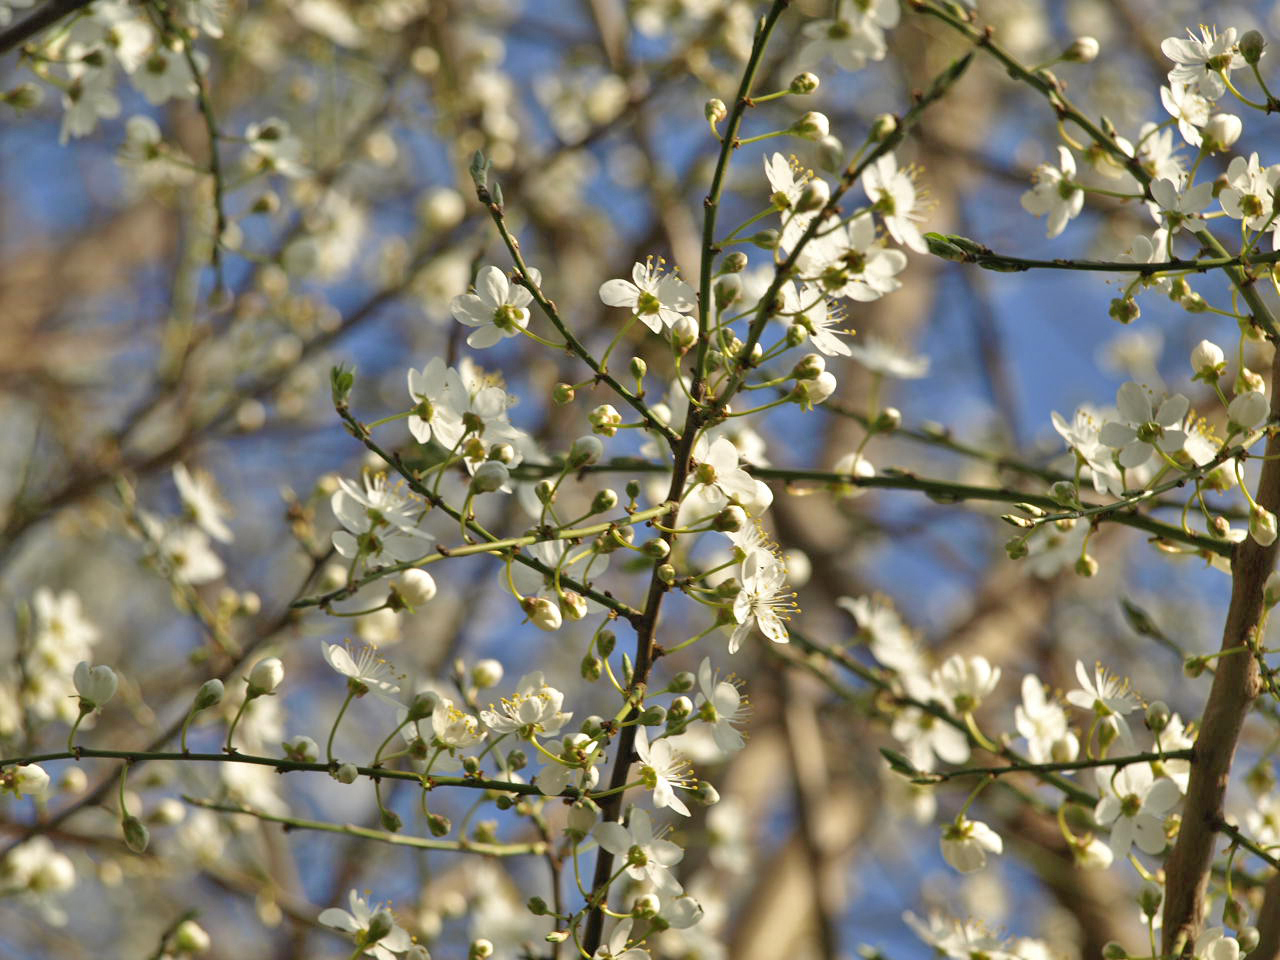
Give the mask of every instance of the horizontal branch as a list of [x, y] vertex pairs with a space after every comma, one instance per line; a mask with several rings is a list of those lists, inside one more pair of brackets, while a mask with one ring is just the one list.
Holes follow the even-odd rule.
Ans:
[[279, 815], [241, 805], [222, 803], [183, 795], [182, 799], [192, 805], [223, 813], [248, 815], [263, 821], [281, 824], [288, 830], [298, 829], [328, 832], [395, 845], [419, 849], [471, 853], [489, 856], [544, 855], [547, 849], [546, 842], [500, 844], [474, 841], [466, 839], [446, 840], [404, 835], [362, 827], [352, 824], [340, 824]]

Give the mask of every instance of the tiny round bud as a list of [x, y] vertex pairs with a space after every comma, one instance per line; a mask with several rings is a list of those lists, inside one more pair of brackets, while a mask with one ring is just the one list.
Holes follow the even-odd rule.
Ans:
[[411, 569], [403, 572], [393, 583], [393, 589], [396, 596], [410, 609], [425, 604], [435, 597], [437, 590], [437, 586], [434, 579], [428, 571], [420, 569]]
[[610, 630], [605, 629], [600, 631], [596, 634], [595, 643], [596, 648], [602, 656], [609, 657], [613, 651], [616, 643], [616, 634]]
[[1240, 117], [1230, 114], [1218, 113], [1211, 116], [1208, 121], [1202, 129], [1203, 143], [1205, 149], [1214, 153], [1226, 150], [1233, 146], [1240, 137], [1243, 131], [1243, 125]]
[[1225, 368], [1225, 354], [1221, 347], [1208, 340], [1201, 340], [1192, 351], [1190, 357], [1191, 366], [1197, 378], [1210, 380], [1214, 383]]
[[640, 549], [644, 554], [652, 559], [665, 559], [670, 553], [670, 544], [661, 538], [653, 538], [642, 545]]
[[521, 607], [528, 618], [534, 625], [547, 632], [554, 632], [561, 627], [563, 620], [561, 612], [557, 604], [544, 597], [526, 597], [521, 603]]
[[673, 323], [670, 329], [671, 340], [674, 348], [681, 354], [685, 353], [697, 343], [699, 335], [698, 321], [692, 315], [683, 315]]
[[821, 112], [811, 111], [805, 114], [789, 128], [789, 132], [802, 138], [817, 141], [829, 135], [829, 119]]
[[1235, 938], [1239, 944], [1242, 953], [1250, 953], [1257, 947], [1260, 940], [1260, 933], [1256, 926], [1248, 925], [1237, 929]]
[[332, 775], [334, 779], [343, 784], [352, 784], [358, 777], [358, 769], [355, 764], [349, 763], [344, 763], [339, 765]]
[[1068, 62], [1089, 63], [1096, 59], [1100, 51], [1099, 42], [1092, 36], [1082, 36], [1075, 39], [1072, 43], [1061, 55], [1061, 59]]
[[1202, 675], [1207, 668], [1207, 661], [1202, 655], [1189, 655], [1184, 659], [1183, 666], [1183, 671], [1186, 676], [1190, 678], [1196, 678]]
[[825, 370], [825, 360], [820, 354], [811, 353], [804, 356], [800, 361], [796, 363], [791, 372], [791, 376], [798, 380], [813, 380], [820, 376]]
[[897, 407], [887, 406], [880, 413], [872, 424], [875, 432], [887, 433], [895, 431], [902, 423], [902, 413]]
[[1123, 945], [1116, 941], [1110, 941], [1103, 946], [1102, 955], [1105, 960], [1125, 960], [1128, 956], [1127, 952]]
[[270, 657], [257, 662], [247, 678], [249, 698], [274, 694], [284, 679], [284, 669], [281, 660], [275, 657]]
[[122, 821], [122, 829], [125, 842], [129, 849], [135, 853], [144, 853], [149, 844], [149, 830], [136, 816], [128, 815]]
[[667, 721], [667, 712], [665, 708], [660, 705], [655, 704], [648, 707], [644, 710], [639, 719], [640, 724], [647, 726], [659, 726], [664, 725]]
[[685, 692], [693, 690], [696, 682], [696, 677], [691, 671], [681, 671], [672, 678], [669, 688], [673, 691], [678, 692]]
[[874, 118], [869, 129], [868, 141], [879, 143], [897, 131], [898, 125], [898, 119], [891, 113], [881, 113]]
[[845, 154], [843, 145], [838, 138], [830, 135], [819, 140], [817, 149], [819, 166], [830, 172], [840, 172], [844, 166], [844, 158]]
[[394, 811], [384, 808], [380, 812], [380, 821], [384, 830], [394, 833], [399, 831], [403, 828], [402, 819]]
[[626, 495], [629, 499], [634, 501], [639, 497], [641, 490], [639, 482], [634, 480], [629, 480], [624, 488]]
[[686, 696], [679, 696], [672, 700], [668, 713], [669, 721], [676, 721], [688, 716], [692, 713], [693, 707], [692, 701]]
[[566, 405], [573, 402], [575, 398], [576, 392], [574, 387], [567, 383], [559, 383], [553, 388], [552, 395], [553, 402], [558, 405]]
[[820, 84], [819, 77], [810, 72], [804, 72], [794, 77], [789, 84], [789, 93], [796, 95], [807, 95], [812, 93], [817, 90]]
[[1029, 554], [1029, 548], [1023, 538], [1014, 538], [1006, 543], [1005, 548], [1007, 554], [1011, 560], [1016, 560], [1024, 558]]
[[1267, 607], [1271, 607], [1280, 602], [1280, 571], [1274, 571], [1268, 576], [1264, 586], [1264, 602]]
[[487, 689], [496, 686], [502, 679], [504, 672], [502, 664], [497, 659], [484, 659], [477, 662], [473, 667], [471, 673], [472, 682], [479, 689]]
[[1238, 42], [1238, 49], [1247, 65], [1257, 65], [1264, 53], [1266, 43], [1261, 33], [1255, 29], [1251, 29], [1243, 34]]
[[1083, 577], [1092, 577], [1097, 574], [1099, 567], [1097, 560], [1092, 556], [1088, 554], [1084, 554], [1076, 561], [1075, 568], [1076, 574]]
[[659, 580], [667, 584], [673, 583], [676, 578], [676, 571], [673, 565], [667, 563], [663, 563], [657, 567], [655, 573]]
[[602, 663], [600, 659], [593, 655], [588, 655], [581, 660], [580, 669], [580, 674], [582, 678], [590, 682], [598, 680], [602, 674]]
[[592, 505], [592, 513], [601, 513], [613, 510], [617, 505], [619, 501], [618, 494], [613, 490], [607, 488], [597, 492], [593, 498]]
[[1143, 915], [1149, 918], [1154, 917], [1159, 910], [1163, 899], [1163, 888], [1155, 883], [1148, 882], [1143, 884], [1138, 895], [1138, 902]]
[[1145, 722], [1149, 729], [1158, 734], [1166, 728], [1171, 718], [1170, 708], [1162, 701], [1157, 700], [1148, 705], [1145, 712]]
[[433, 713], [439, 702], [438, 696], [430, 691], [424, 691], [415, 694], [408, 707], [408, 718], [415, 721], [426, 718]]
[[740, 251], [735, 251], [728, 254], [723, 257], [720, 264], [722, 272], [727, 273], [738, 273], [744, 270], [748, 266], [749, 260], [746, 254]]
[[579, 729], [581, 733], [589, 738], [593, 738], [600, 734], [604, 728], [604, 719], [597, 715], [590, 715], [581, 722]]
[[1259, 506], [1251, 508], [1249, 527], [1250, 534], [1261, 547], [1268, 547], [1277, 540], [1277, 523], [1275, 514]]
[[1111, 301], [1108, 313], [1111, 318], [1123, 324], [1129, 324], [1138, 318], [1141, 313], [1139, 306], [1134, 298], [1130, 297], [1116, 298]]
[[482, 938], [472, 942], [469, 949], [468, 960], [487, 960], [494, 955], [494, 946], [491, 941]]
[[717, 98], [713, 98], [708, 100], [704, 106], [704, 115], [710, 124], [714, 126], [725, 119], [728, 113], [727, 107], [723, 101]]
[[307, 736], [300, 735], [282, 743], [282, 747], [288, 759], [298, 762], [313, 763], [318, 761], [319, 749], [315, 740]]
[[751, 243], [761, 249], [772, 250], [776, 248], [780, 239], [780, 235], [778, 231], [773, 229], [768, 229], [760, 231], [748, 238]]
[[536, 916], [545, 916], [548, 912], [548, 908], [545, 900], [539, 896], [534, 896], [527, 901], [527, 908], [529, 912]]
[[193, 712], [198, 712], [218, 704], [223, 698], [225, 691], [224, 683], [219, 679], [213, 678], [204, 683], [198, 690], [193, 702]]
[[721, 532], [735, 532], [741, 530], [747, 525], [748, 519], [746, 512], [739, 505], [730, 505], [723, 509], [712, 520], [712, 528]]
[[394, 918], [388, 910], [382, 908], [374, 912], [370, 918], [362, 939], [365, 944], [371, 944], [383, 939], [391, 933], [395, 926]]
[[600, 438], [594, 435], [585, 435], [576, 439], [571, 446], [568, 457], [568, 465], [573, 468], [579, 468], [597, 462], [604, 453], [604, 445]]
[[830, 198], [830, 189], [827, 183], [820, 179], [810, 179], [803, 187], [795, 203], [795, 210], [799, 213], [806, 213], [819, 210], [826, 206]]
[[183, 920], [173, 934], [172, 943], [175, 950], [180, 953], [193, 954], [203, 953], [209, 950], [211, 943], [211, 939], [206, 931], [193, 920]]
[[82, 712], [90, 711], [105, 704], [114, 696], [118, 688], [118, 678], [109, 666], [102, 664], [91, 667], [87, 662], [81, 661], [75, 668], [73, 678], [74, 686], [80, 698]]
[[622, 417], [615, 407], [610, 404], [602, 404], [592, 410], [588, 418], [594, 432], [610, 437], [614, 436], [622, 422]]
[[634, 356], [629, 362], [629, 370], [632, 377], [638, 381], [643, 379], [647, 375], [648, 369], [647, 363], [642, 357]]
[[1078, 491], [1073, 481], [1061, 480], [1053, 483], [1049, 490], [1049, 495], [1055, 502], [1068, 507], [1076, 507], [1079, 503]]
[[713, 292], [717, 308], [723, 310], [731, 305], [742, 295], [742, 279], [738, 274], [730, 273], [721, 276], [715, 281]]
[[706, 781], [698, 780], [692, 793], [695, 800], [699, 803], [705, 806], [710, 806], [719, 802], [721, 796], [713, 785]]
[[427, 815], [427, 821], [429, 832], [436, 837], [442, 837], [447, 835], [451, 829], [451, 821], [447, 817], [434, 813]]
[[470, 488], [472, 492], [479, 494], [499, 491], [508, 483], [510, 476], [509, 471], [505, 464], [492, 460], [487, 460], [479, 465], [472, 477]]

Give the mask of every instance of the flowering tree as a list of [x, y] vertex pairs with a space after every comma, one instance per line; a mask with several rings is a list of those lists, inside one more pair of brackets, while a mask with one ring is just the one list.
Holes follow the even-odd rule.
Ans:
[[613, 960], [923, 955], [976, 958], [1280, 957], [1280, 810], [1272, 794], [1280, 701], [1265, 627], [1280, 594], [1274, 567], [1280, 477], [1275, 355], [1279, 168], [1262, 155], [1272, 96], [1258, 11], [1186, 33], [1196, 11], [1131, 5], [871, 0], [530, 5], [416, 0], [266, 4], [0, 0], [11, 166], [3, 279], [5, 449], [0, 578], [12, 612], [0, 674], [0, 912], [12, 956], [580, 957]]

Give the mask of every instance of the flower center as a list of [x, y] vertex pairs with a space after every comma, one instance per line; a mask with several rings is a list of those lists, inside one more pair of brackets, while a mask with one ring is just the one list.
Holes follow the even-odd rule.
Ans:
[[661, 303], [657, 296], [648, 291], [641, 291], [637, 298], [635, 311], [637, 315], [654, 315], [659, 313], [661, 307]]

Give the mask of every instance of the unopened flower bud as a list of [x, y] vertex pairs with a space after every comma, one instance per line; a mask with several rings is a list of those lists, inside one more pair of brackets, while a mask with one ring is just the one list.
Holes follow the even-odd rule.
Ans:
[[504, 672], [502, 664], [494, 659], [484, 659], [477, 662], [472, 668], [471, 677], [473, 683], [477, 689], [489, 689], [501, 682]]
[[1158, 734], [1166, 728], [1171, 718], [1170, 708], [1162, 701], [1157, 700], [1148, 705], [1145, 712], [1145, 723], [1151, 731]]
[[563, 589], [559, 597], [559, 603], [563, 616], [574, 621], [583, 620], [589, 611], [586, 598], [574, 591], [567, 589]]
[[472, 492], [479, 494], [499, 491], [507, 484], [510, 478], [510, 474], [506, 465], [498, 461], [488, 460], [479, 465], [472, 477], [470, 487]]
[[1235, 938], [1240, 946], [1241, 952], [1247, 954], [1255, 950], [1259, 943], [1260, 939], [1260, 934], [1258, 928], [1252, 925], [1247, 925], [1237, 929]]
[[223, 683], [220, 679], [214, 678], [204, 682], [198, 690], [193, 702], [193, 712], [198, 712], [207, 709], [220, 703], [226, 690]]
[[1058, 738], [1051, 744], [1050, 753], [1053, 761], [1057, 763], [1067, 763], [1072, 762], [1077, 758], [1079, 751], [1079, 741], [1074, 733], [1067, 731], [1064, 735]]
[[1208, 340], [1201, 340], [1192, 351], [1190, 361], [1196, 379], [1202, 379], [1215, 383], [1225, 368], [1225, 355], [1221, 347]]
[[670, 544], [665, 540], [661, 538], [653, 538], [643, 544], [640, 549], [644, 554], [652, 559], [665, 559], [670, 553]]
[[399, 602], [411, 609], [425, 604], [435, 597], [438, 590], [434, 579], [428, 571], [420, 569], [411, 569], [403, 572], [393, 583], [393, 593]]
[[673, 565], [669, 563], [663, 563], [656, 568], [655, 574], [660, 581], [669, 585], [675, 581], [676, 577], [676, 571]]
[[1082, 36], [1075, 39], [1072, 43], [1061, 55], [1062, 60], [1068, 62], [1089, 63], [1095, 60], [1099, 53], [1099, 42], [1092, 36]]
[[353, 784], [358, 777], [358, 768], [353, 763], [343, 763], [332, 773], [332, 777], [339, 782], [345, 784]]
[[545, 916], [548, 912], [548, 908], [545, 900], [537, 895], [528, 900], [526, 905], [529, 912], [535, 916]]
[[671, 325], [670, 334], [673, 347], [677, 352], [684, 354], [697, 343], [699, 334], [698, 322], [693, 316], [683, 315]]
[[1256, 392], [1265, 393], [1265, 382], [1262, 376], [1246, 367], [1242, 367], [1237, 375], [1234, 385], [1234, 393], [1239, 394], [1249, 392]]
[[574, 441], [569, 452], [568, 463], [571, 468], [579, 468], [597, 462], [604, 453], [604, 445], [600, 438], [590, 434], [578, 438]]
[[1259, 506], [1255, 506], [1250, 511], [1249, 533], [1261, 547], [1268, 547], [1277, 540], [1277, 524], [1275, 514]]
[[1280, 571], [1273, 571], [1268, 577], [1264, 586], [1264, 602], [1267, 607], [1275, 606], [1280, 600]]
[[281, 660], [275, 657], [270, 657], [257, 662], [248, 676], [248, 694], [249, 698], [274, 694], [284, 679], [284, 669]]
[[647, 363], [642, 357], [634, 356], [629, 360], [629, 370], [632, 377], [637, 381], [643, 380], [648, 371]]
[[810, 72], [804, 72], [794, 77], [791, 81], [789, 87], [789, 93], [796, 95], [807, 95], [812, 93], [817, 90], [820, 84], [819, 77]]
[[820, 140], [829, 134], [829, 122], [827, 117], [820, 112], [809, 111], [800, 118], [789, 128], [789, 132], [797, 136], [814, 141]]
[[580, 839], [590, 834], [598, 819], [598, 811], [594, 804], [589, 801], [580, 801], [570, 805], [567, 821], [567, 832], [572, 836], [576, 836]]
[[588, 418], [594, 432], [611, 437], [615, 435], [622, 422], [622, 417], [615, 407], [610, 404], [601, 404], [591, 411]]
[[838, 138], [829, 135], [819, 140], [817, 151], [819, 165], [825, 170], [832, 172], [840, 172], [844, 166], [845, 153], [843, 145]]
[[1075, 562], [1075, 571], [1077, 575], [1084, 577], [1091, 577], [1095, 576], [1099, 569], [1099, 565], [1096, 559], [1088, 554], [1084, 554]]
[[1254, 28], [1242, 34], [1238, 42], [1238, 49], [1246, 64], [1255, 65], [1259, 62], [1264, 52], [1266, 44], [1262, 34]]
[[555, 484], [550, 480], [545, 479], [538, 482], [534, 488], [535, 495], [538, 501], [543, 504], [547, 504], [552, 501], [555, 491]]
[[704, 806], [710, 806], [720, 802], [720, 795], [714, 786], [706, 781], [698, 780], [692, 793], [693, 798], [699, 803]]
[[86, 712], [102, 706], [114, 696], [118, 687], [118, 678], [110, 667], [102, 664], [90, 667], [87, 662], [81, 661], [74, 670], [73, 681], [81, 702], [81, 710]]
[[814, 178], [805, 183], [795, 203], [795, 210], [799, 213], [807, 213], [819, 210], [826, 206], [830, 198], [830, 188], [824, 180]]
[[207, 952], [212, 944], [208, 933], [193, 920], [183, 920], [173, 933], [172, 945], [178, 953], [197, 954]]
[[1226, 150], [1233, 146], [1242, 134], [1243, 126], [1241, 119], [1233, 114], [1218, 113], [1211, 116], [1208, 121], [1202, 129], [1203, 143], [1205, 149], [1214, 153]]
[[1190, 678], [1196, 678], [1202, 675], [1205, 671], [1207, 667], [1207, 662], [1206, 658], [1200, 655], [1190, 655], [1184, 658], [1183, 665], [1183, 671], [1186, 676]]
[[553, 632], [559, 629], [563, 623], [561, 611], [558, 606], [547, 598], [541, 597], [525, 597], [521, 603], [522, 609], [531, 622], [544, 631]]
[[402, 819], [393, 811], [384, 807], [380, 813], [380, 822], [384, 830], [394, 833], [399, 832], [403, 827]]
[[1108, 311], [1111, 318], [1123, 324], [1129, 324], [1142, 315], [1137, 301], [1131, 297], [1124, 298], [1116, 298], [1112, 300]]
[[516, 453], [513, 445], [506, 443], [497, 443], [490, 447], [487, 456], [487, 460], [499, 462], [505, 465], [510, 466], [515, 459]]
[[692, 701], [686, 696], [679, 696], [672, 700], [668, 713], [669, 721], [678, 721], [688, 716], [692, 713], [693, 707]]
[[829, 372], [824, 371], [813, 379], [803, 380], [797, 380], [795, 386], [788, 395], [787, 399], [800, 405], [802, 409], [809, 410], [823, 402], [833, 394], [837, 386], [837, 382], [834, 376]]
[[1117, 941], [1109, 941], [1104, 946], [1102, 950], [1102, 955], [1105, 960], [1126, 960], [1128, 954], [1124, 946]]
[[902, 424], [902, 413], [898, 408], [891, 406], [884, 407], [871, 425], [875, 432], [886, 433], [893, 432]]
[[754, 234], [748, 239], [752, 244], [762, 249], [769, 250], [774, 250], [777, 246], [780, 238], [779, 231], [772, 229], [765, 229]]
[[648, 707], [642, 712], [639, 719], [639, 723], [645, 726], [659, 726], [664, 725], [667, 721], [667, 712], [665, 708], [660, 705], [655, 704]]
[[136, 816], [128, 815], [122, 821], [122, 830], [125, 842], [129, 849], [135, 853], [141, 854], [146, 850], [149, 844], [149, 830]]
[[825, 371], [825, 359], [819, 354], [811, 353], [804, 356], [800, 361], [796, 363], [791, 372], [791, 376], [798, 380], [814, 380]]
[[595, 738], [603, 732], [604, 726], [603, 718], [597, 715], [590, 715], [581, 722], [579, 729], [581, 733], [588, 738]]
[[616, 507], [619, 499], [617, 493], [611, 489], [607, 488], [597, 492], [593, 498], [592, 505], [592, 513], [600, 513], [610, 511]]
[[313, 763], [318, 761], [319, 749], [315, 740], [307, 736], [300, 735], [281, 743], [287, 758], [296, 762]]
[[486, 960], [493, 956], [495, 948], [491, 941], [484, 939], [476, 939], [470, 946], [468, 954], [468, 960]]
[[704, 106], [704, 115], [708, 121], [713, 127], [727, 117], [728, 110], [724, 102], [717, 98], [707, 100]]
[[660, 910], [661, 904], [659, 898], [654, 894], [645, 894], [638, 897], [632, 907], [631, 914], [635, 918], [647, 919], [656, 917]]
[[713, 518], [712, 525], [713, 529], [722, 532], [735, 532], [744, 528], [748, 521], [747, 515], [744, 509], [737, 505], [730, 505], [725, 508]]
[[1154, 917], [1159, 910], [1163, 899], [1163, 889], [1155, 883], [1148, 882], [1143, 884], [1138, 895], [1138, 903], [1143, 914], [1148, 918]]
[[576, 394], [575, 388], [571, 385], [567, 383], [559, 383], [553, 388], [552, 395], [553, 402], [558, 405], [566, 405], [573, 402]]
[[744, 270], [748, 266], [749, 260], [746, 254], [740, 251], [735, 251], [726, 255], [722, 258], [720, 266], [723, 273], [738, 273]]
[[739, 274], [731, 273], [720, 276], [713, 285], [713, 293], [717, 309], [723, 311], [737, 301], [742, 292], [742, 280]]
[[426, 818], [429, 831], [434, 837], [442, 837], [447, 835], [451, 829], [451, 821], [445, 816], [433, 813], [429, 813]]
[[0, 98], [17, 112], [23, 112], [35, 108], [43, 101], [43, 92], [41, 88], [31, 83], [23, 83], [3, 93]]
[[601, 655], [606, 657], [610, 656], [615, 647], [616, 641], [616, 635], [612, 630], [602, 629], [595, 635], [595, 646]]

